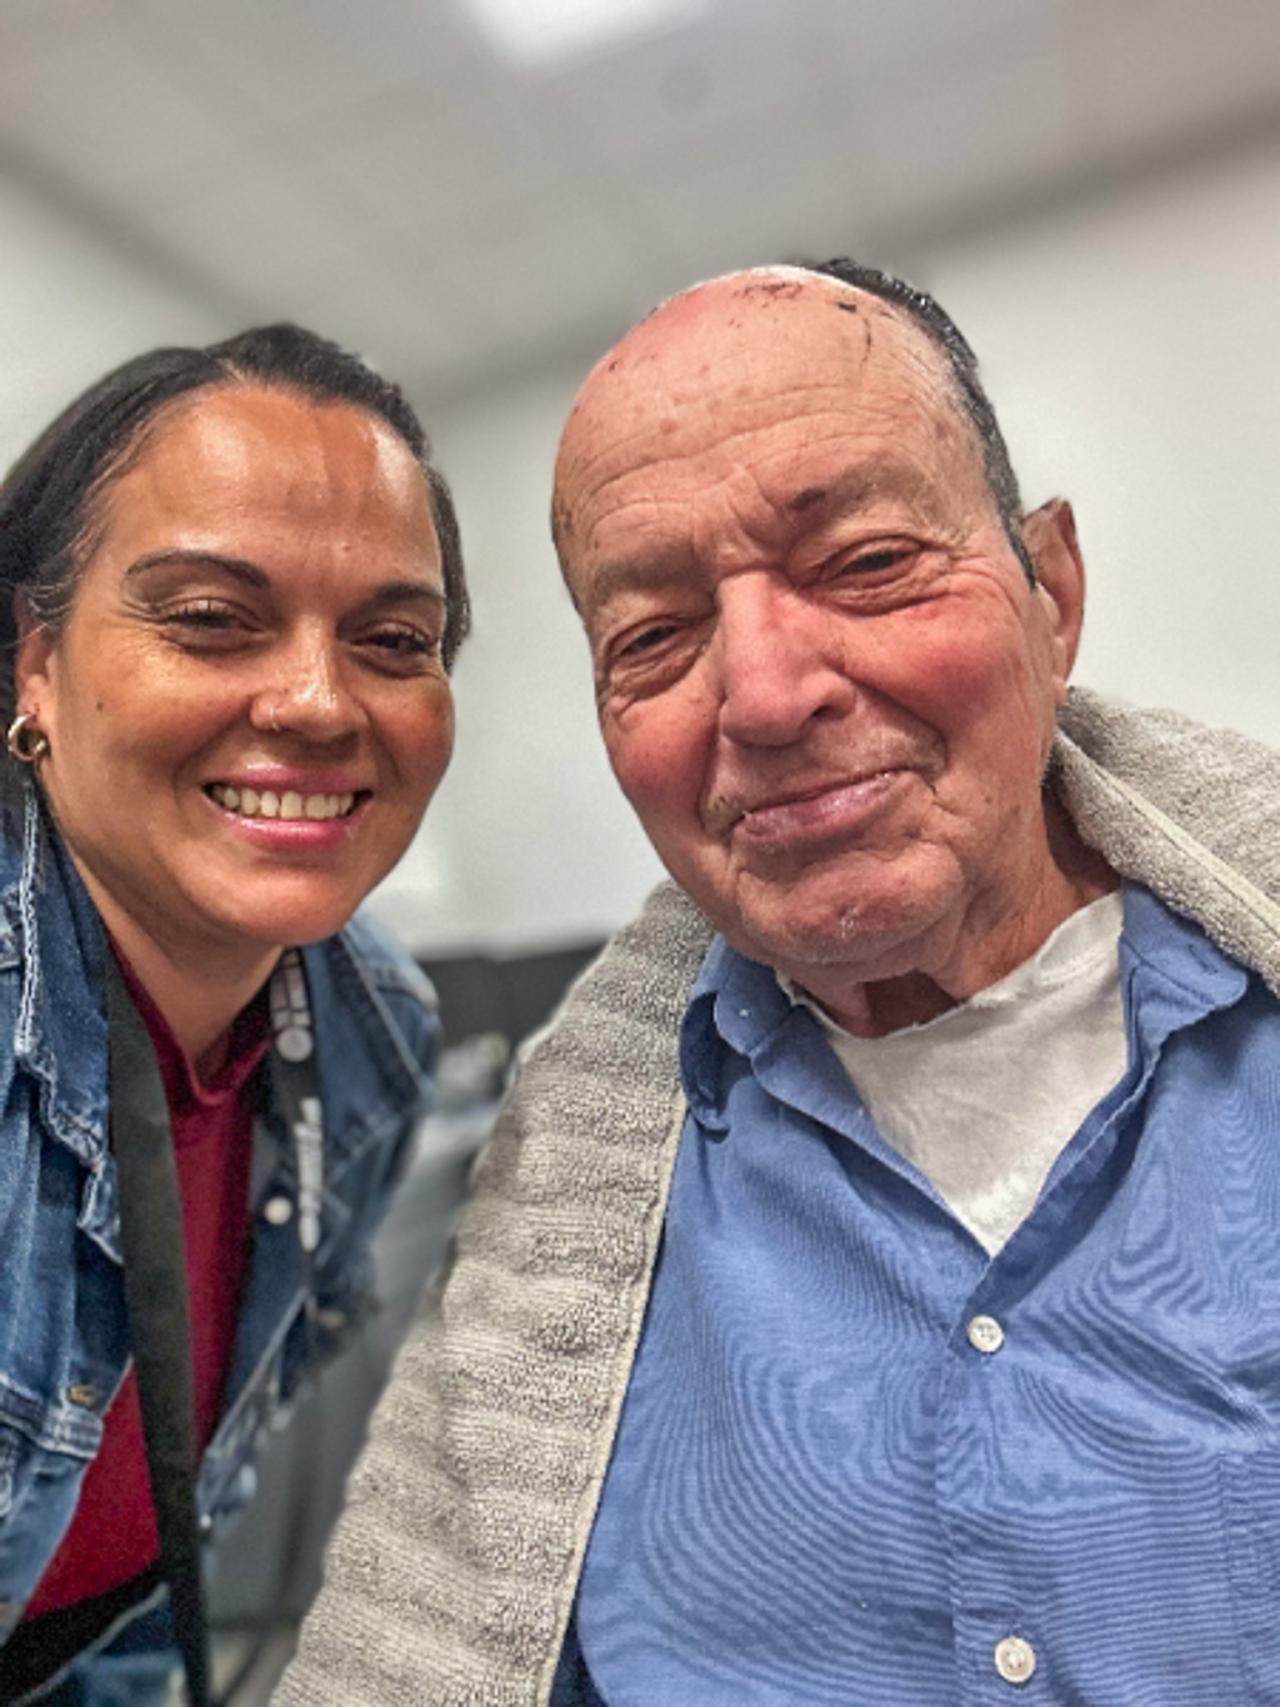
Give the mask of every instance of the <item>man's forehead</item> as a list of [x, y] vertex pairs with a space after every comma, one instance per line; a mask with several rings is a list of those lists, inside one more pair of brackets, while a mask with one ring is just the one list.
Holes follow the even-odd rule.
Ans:
[[687, 355], [691, 342], [751, 342], [781, 338], [819, 339], [826, 333], [833, 341], [848, 338], [850, 325], [827, 317], [833, 315], [898, 321], [905, 329], [910, 325], [890, 303], [841, 281], [795, 267], [781, 266], [751, 269], [710, 279], [668, 298], [626, 334], [593, 373], [592, 379], [676, 351]]
[[899, 363], [905, 383], [917, 382], [935, 393], [948, 390], [944, 363], [930, 339], [898, 307], [871, 293], [798, 267], [779, 266], [732, 273], [698, 284], [667, 300], [636, 325], [598, 362], [583, 385], [569, 415], [562, 440], [561, 468], [605, 449], [602, 441], [626, 430], [626, 419], [680, 406], [715, 389], [720, 396], [747, 393], [760, 384], [770, 390], [787, 368], [816, 382], [839, 371], [847, 381], [868, 361], [877, 367], [887, 359]]
[[557, 461], [553, 522], [558, 543], [564, 549], [575, 531], [576, 510], [583, 495], [621, 469], [659, 458], [673, 475], [682, 465], [691, 433], [695, 441], [712, 416], [720, 427], [766, 422], [774, 410], [780, 423], [824, 392], [845, 407], [871, 388], [880, 420], [900, 409], [931, 419], [946, 432], [954, 423], [952, 390], [944, 359], [926, 334], [896, 306], [875, 295], [799, 267], [774, 266], [729, 274], [698, 284], [661, 304], [598, 362], [581, 389], [565, 425]]

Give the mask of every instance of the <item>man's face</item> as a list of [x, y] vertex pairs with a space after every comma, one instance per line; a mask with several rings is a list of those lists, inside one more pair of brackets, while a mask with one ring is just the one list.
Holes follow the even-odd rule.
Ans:
[[557, 520], [564, 567], [592, 646], [602, 732], [617, 778], [670, 872], [738, 949], [806, 981], [821, 966], [869, 979], [944, 968], [961, 937], [1034, 903], [1047, 853], [1040, 785], [1073, 644], [1054, 596], [1031, 588], [998, 518], [973, 431], [956, 406], [943, 358], [911, 323], [881, 300], [826, 281], [746, 274], [714, 282], [670, 303], [633, 332], [591, 375], [566, 428], [557, 471]]

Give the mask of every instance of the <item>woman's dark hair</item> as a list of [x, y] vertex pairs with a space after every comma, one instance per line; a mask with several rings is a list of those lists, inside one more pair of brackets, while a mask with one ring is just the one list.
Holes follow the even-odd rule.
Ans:
[[151, 424], [176, 400], [198, 391], [249, 382], [291, 392], [316, 402], [351, 404], [381, 418], [400, 436], [423, 470], [441, 551], [447, 614], [442, 660], [450, 667], [469, 628], [470, 614], [456, 513], [447, 483], [430, 462], [429, 444], [419, 419], [399, 387], [332, 342], [293, 324], [282, 323], [253, 329], [204, 348], [165, 347], [138, 356], [104, 376], [65, 409], [16, 462], [0, 487], [0, 710], [7, 721], [14, 708], [13, 663], [17, 640], [14, 594], [23, 589], [37, 620], [56, 629], [65, 621], [92, 537], [100, 495], [144, 447]]

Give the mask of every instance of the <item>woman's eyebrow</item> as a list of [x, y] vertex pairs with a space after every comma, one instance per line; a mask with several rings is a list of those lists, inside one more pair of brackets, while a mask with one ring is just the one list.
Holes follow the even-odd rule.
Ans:
[[[210, 567], [228, 574], [256, 590], [270, 590], [271, 579], [260, 567], [250, 561], [198, 548], [171, 548], [147, 554], [133, 562], [125, 572], [125, 581], [154, 568], [186, 565]], [[447, 603], [445, 592], [428, 582], [402, 579], [381, 584], [363, 602], [374, 608], [413, 601], [442, 605]]]
[[255, 589], [263, 589], [269, 586], [269, 578], [258, 566], [249, 561], [198, 548], [172, 548], [147, 554], [134, 561], [125, 572], [125, 582], [151, 569], [170, 565], [179, 566], [184, 564], [208, 566], [224, 571]]
[[363, 603], [374, 608], [410, 602], [426, 602], [441, 606], [447, 605], [447, 597], [442, 589], [430, 583], [416, 580], [399, 580], [385, 583], [374, 590]]

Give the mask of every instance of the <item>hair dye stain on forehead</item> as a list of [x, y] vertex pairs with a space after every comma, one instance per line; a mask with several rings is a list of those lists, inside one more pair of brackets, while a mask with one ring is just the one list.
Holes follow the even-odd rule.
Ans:
[[754, 308], [769, 308], [782, 302], [803, 301], [830, 282], [798, 270], [759, 269], [726, 275], [704, 281], [663, 300], [631, 328], [612, 352], [628, 361], [652, 360], [656, 348], [671, 336], [709, 322], [717, 322], [737, 328], [743, 324], [738, 311]]
[[584, 384], [584, 392], [603, 377], [664, 363], [673, 345], [717, 328], [743, 336], [762, 323], [755, 318], [759, 311], [768, 316], [763, 324], [776, 325], [772, 311], [791, 304], [799, 316], [830, 305], [860, 316], [864, 327], [879, 307], [888, 317], [898, 318], [891, 304], [882, 304], [834, 278], [796, 266], [775, 266], [739, 271], [700, 282], [664, 300], [643, 317], [601, 359]]
[[810, 288], [807, 280], [774, 276], [767, 277], [752, 273], [733, 289], [733, 296], [743, 299], [763, 298], [768, 301], [781, 300], [793, 300], [806, 294]]

